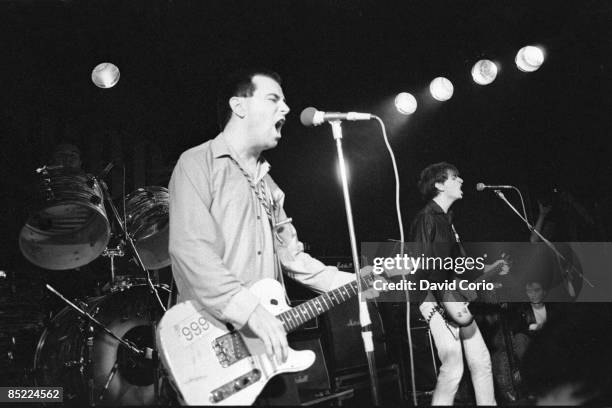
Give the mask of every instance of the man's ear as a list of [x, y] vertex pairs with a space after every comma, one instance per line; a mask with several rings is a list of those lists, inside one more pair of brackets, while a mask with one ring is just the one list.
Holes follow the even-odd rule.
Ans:
[[434, 186], [438, 191], [439, 192], [443, 191], [444, 190], [443, 185], [443, 183], [437, 182], [434, 185]]
[[244, 98], [243, 98], [235, 96], [229, 99], [229, 105], [233, 113], [242, 118], [245, 116], [245, 108], [243, 104]]

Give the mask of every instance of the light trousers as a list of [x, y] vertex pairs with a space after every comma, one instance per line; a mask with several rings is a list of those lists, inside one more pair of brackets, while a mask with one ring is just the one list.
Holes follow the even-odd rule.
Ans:
[[423, 302], [420, 307], [420, 311], [426, 319], [432, 316], [429, 322], [429, 327], [436, 346], [441, 363], [431, 405], [452, 405], [464, 371], [462, 344], [470, 372], [475, 393], [477, 405], [497, 405], [494, 394], [491, 360], [490, 355], [483, 338], [475, 321], [468, 326], [459, 328], [448, 324], [438, 311], [431, 313], [437, 304], [436, 302]]

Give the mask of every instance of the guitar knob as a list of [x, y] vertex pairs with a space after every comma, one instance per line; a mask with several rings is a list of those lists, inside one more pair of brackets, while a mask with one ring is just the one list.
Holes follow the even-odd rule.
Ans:
[[223, 398], [223, 393], [220, 391], [216, 391], [212, 393], [212, 402], [220, 402]]

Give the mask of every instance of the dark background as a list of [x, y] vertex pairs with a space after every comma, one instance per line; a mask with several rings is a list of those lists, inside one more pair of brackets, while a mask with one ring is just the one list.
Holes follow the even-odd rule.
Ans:
[[[33, 171], [48, 160], [54, 145], [65, 140], [81, 147], [85, 169], [97, 174], [113, 157], [126, 168], [126, 194], [143, 185], [166, 185], [172, 168], [180, 153], [217, 135], [214, 104], [217, 84], [225, 73], [240, 66], [265, 66], [279, 72], [291, 111], [279, 146], [265, 155], [272, 165], [272, 175], [287, 195], [286, 210], [315, 255], [350, 255], [342, 196], [336, 170], [335, 148], [329, 126], [305, 129], [299, 122], [300, 111], [311, 104], [322, 110], [371, 112], [383, 117], [399, 164], [405, 229], [422, 203], [415, 186], [421, 168], [441, 159], [458, 165], [464, 180], [465, 198], [456, 205], [457, 225], [465, 241], [524, 241], [528, 235], [516, 217], [490, 192], [476, 193], [475, 182], [518, 185], [525, 195], [533, 222], [538, 199], [549, 201], [554, 187], [571, 193], [597, 222], [589, 227], [574, 214], [567, 217], [579, 228], [571, 239], [607, 241], [612, 233], [608, 211], [612, 194], [610, 156], [610, 69], [612, 41], [612, 4], [606, 1], [495, 1], [255, 1], [0, 1], [1, 65], [0, 117], [2, 184], [3, 259], [10, 264], [20, 259], [16, 236], [27, 218], [28, 192], [36, 182]], [[379, 241], [399, 237], [395, 216], [392, 167], [377, 122], [345, 124], [345, 152], [349, 165], [356, 229], [359, 241]], [[518, 48], [530, 44], [542, 45], [547, 53], [544, 65], [534, 73], [519, 72], [513, 61]], [[91, 71], [100, 61], [117, 64], [122, 78], [113, 89], [98, 89], [90, 80]], [[501, 65], [497, 80], [487, 87], [475, 84], [469, 75], [472, 65], [483, 56]], [[426, 89], [435, 76], [447, 76], [456, 87], [452, 100], [442, 103], [433, 100]], [[415, 94], [420, 108], [410, 118], [398, 114], [393, 107], [393, 96], [402, 90]], [[121, 164], [109, 175], [114, 198], [123, 196]]]

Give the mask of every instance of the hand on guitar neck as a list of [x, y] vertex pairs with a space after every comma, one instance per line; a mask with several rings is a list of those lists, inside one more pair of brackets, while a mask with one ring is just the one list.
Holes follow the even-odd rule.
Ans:
[[[251, 315], [247, 321], [247, 327], [258, 337], [264, 342], [266, 353], [270, 359], [275, 358], [280, 363], [284, 363], [287, 359], [289, 346], [287, 339], [287, 334], [281, 321], [275, 316], [259, 304]], [[369, 284], [364, 290], [363, 294], [366, 299], [371, 299], [376, 297], [380, 294]], [[372, 274], [372, 266], [366, 266], [361, 269], [360, 275], [363, 279]], [[386, 280], [382, 277], [376, 277], [380, 280]]]

